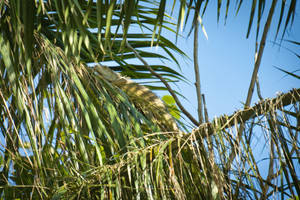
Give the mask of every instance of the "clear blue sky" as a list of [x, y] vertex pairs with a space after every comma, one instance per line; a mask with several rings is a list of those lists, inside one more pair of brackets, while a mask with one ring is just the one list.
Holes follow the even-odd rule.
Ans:
[[[217, 23], [217, 12], [216, 1], [211, 1], [204, 16], [203, 21], [208, 37], [207, 41], [202, 32], [199, 33], [199, 62], [202, 90], [205, 95], [210, 119], [221, 114], [230, 114], [236, 110], [242, 108], [245, 101], [254, 65], [255, 42], [256, 28], [256, 20], [254, 21], [250, 36], [247, 40], [246, 35], [250, 14], [251, 1], [244, 2], [239, 13], [235, 17], [233, 10], [235, 5], [231, 5], [231, 9], [225, 26], [224, 24], [225, 4], [223, 5], [219, 23]], [[286, 42], [282, 42], [282, 48], [273, 44], [280, 11], [280, 4], [278, 3], [276, 11], [267, 42], [259, 72], [259, 78], [262, 96], [265, 98], [275, 97], [277, 91], [286, 92], [293, 88], [300, 87], [300, 81], [290, 76], [287, 76], [282, 72], [273, 67], [275, 66], [282, 68], [288, 71], [300, 70], [300, 60], [293, 54], [285, 49], [287, 48], [299, 53], [299, 46], [293, 45]], [[184, 106], [197, 118], [197, 105], [196, 94], [194, 84], [194, 73], [192, 61], [180, 59], [182, 71], [185, 77], [191, 82], [190, 84], [178, 83], [176, 89], [186, 97], [188, 101], [183, 100]], [[300, 42], [300, 7], [298, 3], [295, 18], [292, 30], [288, 28], [284, 39], [294, 40]], [[193, 59], [193, 32], [190, 37], [186, 39], [179, 37], [177, 45]], [[261, 24], [264, 25], [270, 6], [268, 3], [265, 8], [264, 19]], [[258, 100], [255, 90], [252, 103], [256, 103]], [[182, 34], [186, 36], [189, 30], [187, 28]], [[260, 32], [262, 35], [263, 25]], [[277, 38], [281, 40], [281, 35]], [[277, 39], [277, 44], [281, 41]], [[175, 38], [171, 40], [175, 42]]]

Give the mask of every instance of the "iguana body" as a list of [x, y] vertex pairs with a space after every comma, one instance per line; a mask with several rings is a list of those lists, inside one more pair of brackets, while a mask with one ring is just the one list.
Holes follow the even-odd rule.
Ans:
[[95, 69], [104, 79], [123, 90], [134, 103], [141, 107], [146, 116], [151, 118], [153, 120], [165, 131], [178, 131], [178, 127], [175, 121], [168, 111], [165, 105], [160, 98], [155, 95], [150, 89], [137, 83], [133, 81], [129, 78], [121, 76], [121, 74], [115, 72], [106, 66], [96, 66]]

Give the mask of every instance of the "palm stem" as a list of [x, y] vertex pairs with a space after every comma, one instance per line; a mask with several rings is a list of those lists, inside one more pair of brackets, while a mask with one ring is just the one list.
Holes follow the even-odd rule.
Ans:
[[[258, 53], [257, 58], [255, 61], [254, 67], [252, 75], [251, 80], [249, 87], [247, 96], [244, 108], [245, 108], [249, 107], [252, 99], [255, 83], [257, 78], [257, 74], [260, 66], [265, 46], [266, 39], [268, 34], [274, 12], [277, 2], [277, 0], [273, 0], [272, 3], [267, 19], [266, 23], [264, 27], [262, 38], [260, 44]], [[231, 164], [234, 159], [235, 158], [237, 149], [233, 147], [232, 151], [230, 154], [229, 159], [227, 164], [227, 168], [228, 170], [231, 165]], [[238, 144], [242, 136], [242, 134], [245, 128], [245, 124], [241, 123], [238, 131], [237, 138], [238, 142], [237, 140]]]
[[[197, 96], [198, 110], [198, 115], [199, 123], [202, 124], [203, 122], [203, 110], [201, 94], [200, 76], [199, 70], [198, 59], [198, 22], [196, 19], [195, 23], [194, 38], [194, 62], [195, 80], [196, 80], [195, 84]], [[196, 18], [198, 18], [198, 13], [196, 10]]]

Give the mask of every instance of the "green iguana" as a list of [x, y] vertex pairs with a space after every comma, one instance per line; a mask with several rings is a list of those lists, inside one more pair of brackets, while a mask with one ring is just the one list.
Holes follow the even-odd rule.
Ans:
[[158, 124], [163, 131], [171, 131], [178, 132], [179, 130], [177, 125], [173, 117], [169, 113], [166, 106], [161, 99], [154, 94], [150, 89], [131, 80], [130, 78], [122, 76], [121, 74], [116, 72], [112, 70], [106, 66], [98, 65], [94, 67], [95, 71], [107, 81], [111, 83], [112, 85], [116, 86], [122, 90], [128, 95], [129, 99], [137, 105], [142, 108], [143, 113], [148, 117]]

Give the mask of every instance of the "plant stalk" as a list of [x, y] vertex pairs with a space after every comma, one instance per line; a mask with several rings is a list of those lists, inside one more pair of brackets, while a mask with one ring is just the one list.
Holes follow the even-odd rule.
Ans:
[[[196, 80], [195, 84], [197, 96], [198, 110], [198, 115], [199, 123], [202, 124], [204, 120], [203, 119], [203, 107], [201, 95], [201, 90], [200, 77], [198, 61], [198, 29], [199, 25], [197, 19], [195, 23], [194, 36], [194, 50], [193, 54], [194, 58], [194, 62], [195, 80]], [[197, 16], [196, 16], [198, 20], [198, 13], [199, 12], [195, 11]]]

